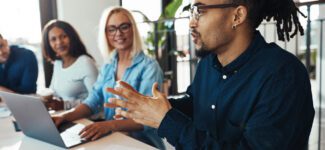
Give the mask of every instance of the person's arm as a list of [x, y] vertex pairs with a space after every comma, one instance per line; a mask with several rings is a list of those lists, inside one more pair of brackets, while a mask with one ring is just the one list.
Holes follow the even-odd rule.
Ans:
[[118, 131], [138, 131], [143, 130], [143, 125], [139, 124], [135, 122], [131, 119], [127, 119], [123, 120], [110, 120], [98, 122], [96, 122], [87, 126], [82, 130], [81, 130], [79, 134], [80, 134], [81, 138], [85, 138], [91, 140], [95, 140], [102, 136], [111, 132]]
[[84, 104], [81, 104], [79, 105], [72, 111], [63, 115], [64, 120], [67, 121], [73, 121], [83, 118], [89, 117], [91, 115], [91, 111], [89, 107], [88, 106]]
[[158, 128], [158, 135], [165, 138], [178, 149], [223, 149], [231, 147], [230, 149], [289, 149], [302, 147], [306, 145], [312, 124], [314, 113], [308, 76], [306, 72], [298, 71], [294, 71], [291, 69], [285, 69], [277, 72], [266, 82], [260, 91], [256, 103], [252, 109], [252, 113], [248, 120], [241, 126], [234, 124], [229, 124], [226, 134], [228, 138], [224, 137], [216, 138], [213, 134], [206, 130], [200, 130], [189, 116], [171, 107], [167, 100], [158, 91], [153, 89], [154, 97], [150, 98], [146, 96], [141, 95], [135, 91], [125, 83], [122, 83], [123, 88], [114, 89], [108, 88], [109, 92], [119, 95], [127, 99], [127, 102], [113, 98], [109, 102], [128, 109], [128, 111], [121, 111], [119, 114], [125, 117], [134, 119], [136, 122], [153, 127]]
[[186, 93], [184, 95], [178, 96], [174, 96], [168, 97], [169, 102], [170, 102], [172, 107], [183, 113], [187, 116], [191, 118], [192, 118], [193, 114], [193, 101], [191, 89], [191, 84], [187, 89]]
[[60, 125], [63, 121], [73, 121], [80, 118], [87, 117], [95, 113], [97, 113], [99, 108], [102, 107], [103, 103], [101, 100], [103, 99], [102, 92], [102, 87], [104, 83], [105, 73], [105, 67], [103, 67], [99, 76], [95, 84], [94, 84], [92, 92], [90, 93], [89, 94], [85, 101], [77, 106], [74, 111], [71, 112], [61, 116], [57, 116], [53, 117], [54, 121], [55, 121], [56, 125]]
[[[84, 138], [91, 140], [95, 140], [104, 135], [113, 131], [136, 131], [143, 130], [143, 125], [137, 123], [130, 119], [125, 119], [123, 120], [110, 120], [98, 122], [96, 122], [85, 127], [80, 133], [81, 137]], [[83, 103], [88, 105], [95, 114], [98, 110], [98, 105], [102, 106], [104, 101], [102, 96], [100, 95], [103, 95], [102, 91], [103, 86], [102, 86], [105, 82], [104, 78], [107, 70], [108, 72], [108, 66], [106, 66], [107, 68], [103, 67], [94, 86], [92, 93], [89, 96]]]
[[36, 90], [37, 84], [36, 84], [38, 76], [38, 66], [36, 58], [34, 53], [30, 51], [27, 51], [26, 54], [26, 59], [24, 59], [28, 62], [23, 62], [24, 64], [24, 70], [22, 74], [21, 73], [22, 78], [21, 83], [16, 89], [11, 89], [19, 93], [26, 94], [36, 93]]
[[[309, 133], [311, 128], [314, 114], [310, 90], [310, 84], [307, 76], [304, 78], [298, 78], [301, 74], [305, 74], [305, 72], [295, 72], [284, 70], [282, 70], [272, 76], [272, 78], [266, 82], [258, 98], [257, 103], [252, 111], [252, 115], [243, 126], [232, 124], [228, 129], [227, 134], [233, 139], [218, 139], [206, 130], [199, 130], [190, 118], [182, 113], [175, 109], [170, 109], [165, 116], [158, 129], [159, 136], [166, 137], [168, 141], [178, 149], [223, 149], [231, 147], [231, 149], [247, 149], [245, 150], [254, 149], [274, 149], [281, 150], [292, 149], [293, 147], [302, 148], [307, 145]], [[300, 138], [302, 140], [296, 140]]]
[[15, 92], [10, 89], [3, 86], [0, 86], [0, 91], [8, 92], [15, 93]]
[[84, 104], [81, 104], [79, 105], [72, 111], [59, 116], [53, 116], [52, 118], [54, 122], [57, 127], [64, 122], [69, 121], [73, 121], [83, 118], [89, 117], [91, 115], [91, 111], [89, 107], [88, 106]]
[[83, 73], [84, 71], [85, 75], [83, 79], [83, 82], [89, 94], [90, 93], [91, 93], [93, 86], [97, 79], [98, 74], [98, 70], [93, 60], [91, 59], [87, 56], [87, 58], [85, 58], [85, 62], [84, 62], [83, 66], [79, 66], [84, 68]]

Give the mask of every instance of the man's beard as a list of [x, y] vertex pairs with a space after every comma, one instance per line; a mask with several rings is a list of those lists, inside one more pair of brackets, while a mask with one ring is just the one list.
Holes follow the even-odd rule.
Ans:
[[196, 49], [195, 48], [195, 53], [196, 57], [202, 58], [210, 54], [211, 52], [211, 50], [208, 50], [204, 45], [204, 43], [200, 48]]

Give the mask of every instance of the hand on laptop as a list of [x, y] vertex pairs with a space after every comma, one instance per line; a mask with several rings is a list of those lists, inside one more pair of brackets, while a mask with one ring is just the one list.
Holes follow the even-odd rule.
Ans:
[[54, 97], [50, 98], [49, 97], [45, 103], [45, 106], [50, 110], [63, 110], [64, 108], [64, 101], [62, 99]]
[[86, 138], [88, 140], [95, 140], [112, 131], [112, 124], [108, 121], [104, 121], [102, 122], [96, 122], [87, 126], [82, 130], [81, 130], [79, 134], [81, 138]]

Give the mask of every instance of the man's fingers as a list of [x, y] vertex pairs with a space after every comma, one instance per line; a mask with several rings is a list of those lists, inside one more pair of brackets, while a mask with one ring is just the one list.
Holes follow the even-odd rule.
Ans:
[[126, 83], [122, 81], [118, 81], [118, 84], [122, 85], [115, 88], [106, 88], [106, 91], [112, 93], [112, 94], [120, 96], [129, 100], [131, 98], [139, 96], [143, 96], [141, 94], [136, 91], [133, 87]]
[[127, 110], [129, 111], [122, 110], [120, 110], [116, 112], [116, 115], [122, 116], [126, 118], [135, 119], [142, 119], [146, 117], [144, 116], [143, 115], [143, 114], [137, 111]]
[[[126, 101], [115, 98], [109, 98], [109, 103], [105, 103], [104, 105], [105, 107], [107, 106], [110, 108], [114, 108], [119, 107], [126, 108], [130, 110], [134, 109], [135, 107], [136, 109], [136, 103], [133, 103], [129, 101]], [[110, 106], [117, 106], [115, 107], [109, 107]]]
[[104, 103], [104, 107], [111, 108], [112, 108], [121, 107], [115, 104], [109, 103]]
[[121, 85], [121, 86], [134, 92], [138, 93], [132, 86], [123, 81], [118, 81], [117, 83]]
[[116, 90], [113, 88], [108, 87], [107, 86], [106, 91], [115, 95], [117, 95], [123, 97], [125, 96], [121, 95], [124, 93], [120, 93], [122, 92]]
[[115, 115], [112, 117], [116, 120], [120, 120], [124, 118], [122, 115]]
[[159, 86], [157, 82], [155, 82], [152, 87], [152, 91], [153, 97], [159, 98], [163, 96], [163, 92], [162, 94], [158, 89], [158, 85]]
[[109, 99], [117, 99], [115, 98], [109, 98], [108, 101], [108, 103], [104, 103], [104, 107], [111, 108], [112, 108], [121, 107], [116, 104], [110, 102], [113, 101]]

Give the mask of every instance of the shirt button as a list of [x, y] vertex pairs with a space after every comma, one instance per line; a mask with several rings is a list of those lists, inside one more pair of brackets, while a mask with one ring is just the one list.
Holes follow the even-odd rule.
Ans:
[[223, 79], [227, 79], [227, 76], [225, 75], [222, 76]]
[[215, 108], [215, 105], [211, 105], [211, 107], [214, 111]]

